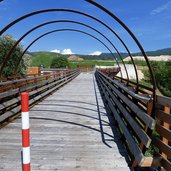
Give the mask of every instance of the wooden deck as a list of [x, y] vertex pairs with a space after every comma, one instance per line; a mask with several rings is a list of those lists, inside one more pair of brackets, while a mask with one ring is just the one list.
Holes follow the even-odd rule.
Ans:
[[[104, 107], [99, 91], [92, 73], [81, 73], [77, 78], [60, 89], [40, 103], [32, 108], [30, 112], [31, 142], [31, 165], [32, 171], [55, 171], [59, 170], [64, 171], [114, 171], [114, 170], [121, 171], [126, 171], [131, 169], [127, 166], [126, 157], [126, 152], [119, 139], [119, 135], [114, 126], [110, 126], [109, 120]], [[19, 118], [0, 130], [0, 170], [7, 171], [21, 171], [21, 120]]]

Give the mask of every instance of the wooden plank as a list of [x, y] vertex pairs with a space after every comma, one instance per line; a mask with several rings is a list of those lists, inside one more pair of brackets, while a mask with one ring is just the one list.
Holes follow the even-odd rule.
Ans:
[[35, 83], [33, 84], [34, 83], [24, 86], [20, 87], [20, 92], [27, 91], [31, 89], [34, 89], [40, 87], [38, 86], [42, 86], [48, 83], [48, 80], [44, 80], [37, 83]]
[[53, 86], [54, 85], [55, 85], [61, 82], [61, 80], [58, 81], [47, 85], [46, 85], [37, 89], [30, 92], [30, 96], [31, 96], [42, 91], [47, 89]]
[[4, 92], [0, 93], [0, 99], [14, 95], [18, 93], [19, 93], [19, 88], [11, 90]]
[[161, 105], [166, 106], [171, 108], [171, 98], [165, 96], [157, 95], [156, 96], [156, 103], [157, 103]]
[[53, 78], [46, 80], [41, 81], [37, 83], [25, 86], [21, 87], [20, 86], [20, 91], [28, 91], [28, 90], [36, 88], [41, 87], [47, 84], [48, 83], [49, 84], [55, 82], [53, 81], [58, 81], [59, 79], [59, 77], [55, 77], [57, 78]]
[[170, 126], [171, 124], [171, 114], [166, 113], [163, 111], [159, 110], [158, 112], [157, 110], [156, 116], [158, 119], [169, 124]]
[[35, 103], [37, 101], [43, 98], [49, 94], [57, 89], [70, 81], [75, 78], [78, 74], [77, 72], [75, 75], [69, 77], [71, 78], [59, 84], [56, 83], [57, 85], [49, 90], [44, 92], [45, 93], [40, 93], [42, 94], [38, 95], [32, 99], [31, 98], [31, 103], [29, 103], [30, 105]]
[[1, 86], [10, 85], [11, 83], [11, 85], [15, 84], [19, 83], [17, 84], [22, 83], [22, 85], [25, 81], [26, 84], [31, 81], [37, 80], [39, 83], [39, 79], [42, 79], [40, 81], [44, 80], [46, 77], [50, 77], [55, 75], [53, 74], [47, 74], [49, 75], [38, 76], [34, 77], [36, 76], [24, 78], [10, 81], [1, 82], [0, 85]]
[[171, 159], [171, 147], [167, 144], [165, 144], [162, 142], [163, 141], [158, 138], [154, 138], [153, 140], [153, 144], [162, 152], [170, 159]]
[[15, 114], [16, 116], [16, 113], [20, 112], [21, 108], [20, 105], [16, 107], [11, 110], [6, 112], [1, 115], [0, 116], [0, 121], [1, 123], [5, 121], [5, 120], [10, 118], [14, 116]]
[[[137, 83], [130, 80], [125, 79], [126, 78], [121, 78], [117, 76], [115, 76], [115, 78], [119, 78], [121, 82], [121, 79], [123, 81], [124, 80], [125, 82], [130, 84], [130, 83], [136, 86]], [[145, 85], [139, 83], [139, 87], [141, 87], [147, 90], [152, 91], [153, 91], [153, 88], [145, 86]]]
[[161, 164], [164, 168], [166, 171], [170, 171], [171, 169], [171, 162], [170, 161], [163, 158], [162, 159]]
[[138, 124], [132, 117], [124, 107], [119, 101], [111, 92], [108, 88], [101, 79], [101, 82], [110, 95], [111, 97], [114, 101], [116, 105], [120, 110], [124, 116], [125, 118], [128, 122], [132, 128], [136, 133], [137, 135], [140, 139], [143, 144], [148, 148], [150, 146], [151, 140], [151, 139], [146, 133]]
[[[62, 86], [70, 81], [78, 75], [78, 73], [74, 73], [74, 74], [68, 77], [67, 76], [67, 80], [64, 79], [50, 84], [46, 86], [44, 86], [44, 87], [34, 91], [30, 92], [30, 95], [32, 95], [53, 86], [56, 85], [56, 86], [46, 91], [45, 92], [38, 95], [28, 103], [31, 105], [37, 101], [43, 98], [55, 90]], [[13, 116], [20, 111], [20, 105], [14, 108], [9, 111], [6, 112], [1, 115], [0, 116], [0, 122], [2, 122], [7, 119]], [[10, 106], [11, 105], [16, 103], [20, 101], [20, 97], [16, 98], [15, 98], [3, 103], [3, 104], [0, 105], [1, 108], [3, 109]], [[58, 84], [58, 83], [62, 81], [64, 82]], [[66, 80], [64, 81], [63, 80]]]
[[[106, 114], [95, 80], [93, 85], [93, 73], [82, 73], [81, 75], [71, 82], [57, 91], [40, 103], [34, 106], [30, 112], [31, 145], [31, 168], [35, 171], [50, 171], [54, 170], [73, 171], [83, 170], [96, 171], [103, 171], [101, 170], [111, 171], [115, 170], [120, 171], [131, 171], [125, 159], [127, 155], [127, 153], [121, 141], [119, 140], [120, 136], [117, 131], [116, 127], [109, 124], [107, 112]], [[21, 157], [20, 153], [21, 149], [21, 120], [19, 118], [0, 130], [0, 147], [1, 151], [0, 156], [0, 168], [5, 171], [17, 171], [22, 170], [21, 165]], [[97, 91], [97, 96], [96, 98], [95, 91]]]
[[169, 141], [171, 142], [171, 130], [167, 129], [159, 124], [156, 124], [156, 130], [159, 134], [161, 136], [165, 138]]
[[155, 127], [155, 122], [156, 124], [155, 120], [146, 113], [139, 107], [135, 104], [127, 97], [120, 93], [115, 87], [110, 84], [107, 80], [103, 79], [117, 95], [130, 107], [128, 108], [131, 108], [140, 119], [151, 129], [154, 129]]
[[125, 137], [127, 142], [128, 142], [129, 146], [130, 149], [135, 158], [135, 159], [138, 163], [140, 165], [142, 164], [144, 160], [144, 156], [141, 150], [137, 144], [136, 143], [126, 126], [123, 121], [120, 117], [118, 113], [111, 102], [109, 98], [105, 92], [104, 88], [101, 86], [102, 89], [106, 99], [107, 100], [112, 112], [114, 113], [114, 116], [118, 123], [120, 128], [121, 128]]
[[145, 157], [145, 158], [142, 164], [141, 163], [141, 167], [160, 167], [161, 165], [162, 157]]
[[134, 98], [138, 100], [140, 100], [144, 102], [148, 103], [149, 99], [150, 100], [152, 99], [149, 97], [147, 97], [140, 95], [137, 94], [132, 91], [131, 91], [125, 86], [124, 86], [115, 80], [111, 79], [111, 78], [106, 76], [106, 75], [101, 72], [99, 72], [101, 75], [109, 81], [113, 83], [119, 87]]
[[[169, 129], [170, 129], [170, 124], [166, 123], [168, 122], [163, 122], [163, 124], [162, 124], [164, 128]], [[166, 106], [164, 106], [164, 112], [170, 114], [170, 107]], [[162, 139], [162, 140], [164, 144], [168, 144], [169, 143], [168, 139], [163, 136]], [[164, 154], [161, 154], [165, 157], [163, 158], [166, 158], [169, 157]]]
[[0, 105], [0, 110], [4, 110], [6, 108], [10, 107], [10, 106], [15, 104], [19, 102], [20, 101], [20, 97], [16, 97], [18, 98], [14, 98], [5, 102], [1, 104]]

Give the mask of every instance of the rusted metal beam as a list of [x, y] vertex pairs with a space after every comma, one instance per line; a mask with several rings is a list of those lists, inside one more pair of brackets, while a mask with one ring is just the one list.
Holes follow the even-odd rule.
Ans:
[[[113, 52], [108, 48], [109, 47], [105, 45], [107, 44], [105, 44], [99, 39], [91, 34], [87, 33], [87, 32], [75, 29], [64, 29], [66, 28], [63, 29], [53, 30], [42, 35], [37, 38], [32, 42], [31, 43], [24, 51], [20, 58], [20, 62], [22, 58], [22, 57], [29, 48], [37, 41], [41, 38], [49, 34], [57, 32], [65, 31], [69, 31], [82, 33], [91, 37], [95, 39], [99, 42], [106, 47], [107, 51], [108, 49], [110, 53], [113, 54]], [[16, 71], [15, 72], [16, 74]]]
[[[51, 21], [43, 23], [33, 28], [31, 29], [35, 29], [34, 28], [37, 29], [40, 27], [38, 26], [42, 27], [46, 25], [52, 24], [54, 23], [58, 23], [62, 22], [63, 23], [68, 23], [66, 22], [70, 23], [74, 23], [77, 24], [82, 25], [91, 29], [98, 33], [106, 39], [116, 51], [120, 58], [125, 68], [126, 68], [125, 65], [125, 64], [122, 57], [120, 53], [113, 43], [102, 33], [98, 30], [93, 27], [88, 25], [81, 22], [79, 22], [71, 20], [54, 20], [56, 21]], [[116, 58], [114, 54], [112, 52], [112, 55], [114, 58], [118, 66], [119, 67], [120, 67], [119, 63]], [[127, 71], [126, 69], [127, 80], [129, 80], [129, 76]], [[14, 74], [15, 76], [16, 72], [17, 68], [16, 67]], [[23, 51], [25, 52], [21, 55], [23, 56], [26, 51]], [[19, 66], [19, 62], [16, 66], [17, 67]], [[121, 77], [122, 79], [122, 75], [123, 75], [121, 71]]]
[[[135, 42], [139, 48], [141, 52], [144, 57], [149, 70], [152, 81], [153, 89], [153, 114], [152, 114], [154, 118], [154, 111], [156, 96], [156, 91], [157, 85], [156, 87], [156, 82], [152, 67], [151, 66], [147, 56], [142, 46], [136, 37], [130, 29], [115, 15], [103, 6], [94, 1], [90, 0], [84, 0], [86, 1], [100, 9], [110, 16], [122, 26], [129, 34]], [[135, 68], [135, 64], [133, 60], [133, 64]], [[137, 69], [136, 72], [137, 77], [138, 79]]]
[[[133, 59], [131, 54], [127, 46], [117, 33], [110, 27], [106, 24], [97, 18], [88, 14], [78, 11], [69, 9], [45, 9], [47, 10], [42, 10], [33, 12], [25, 15], [15, 20], [8, 25], [0, 31], [0, 35], [2, 35], [4, 32], [17, 23], [25, 19], [26, 18], [39, 14], [43, 13], [54, 12], [67, 12], [79, 14], [85, 16], [94, 20], [100, 23], [111, 31], [119, 40], [123, 45], [128, 53], [128, 55], [129, 53], [133, 64]], [[21, 40], [16, 42], [18, 43], [17, 44], [13, 46], [11, 50], [6, 56], [0, 69], [0, 77], [2, 73], [2, 71], [3, 69], [6, 64], [8, 59], [12, 53], [13, 49], [12, 51], [13, 48], [14, 50], [17, 45]], [[136, 79], [137, 84], [136, 84], [138, 87], [138, 76]], [[134, 68], [136, 73], [137, 72], [136, 69], [135, 65]], [[125, 66], [124, 64], [125, 70], [127, 73], [127, 70]], [[27, 34], [27, 35], [31, 33], [32, 32], [28, 33]]]

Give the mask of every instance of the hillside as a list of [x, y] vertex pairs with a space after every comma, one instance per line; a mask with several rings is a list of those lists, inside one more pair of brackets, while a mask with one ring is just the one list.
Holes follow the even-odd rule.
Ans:
[[85, 59], [78, 57], [80, 56], [74, 55], [72, 55], [67, 58], [69, 61], [83, 61]]
[[[63, 56], [66, 58], [67, 58], [72, 55], [64, 55], [52, 52], [45, 52], [41, 51], [43, 52], [28, 52], [29, 55], [31, 55], [31, 61], [32, 59], [31, 66], [40, 66], [42, 65], [47, 68], [48, 67], [51, 65], [51, 62], [54, 57]], [[102, 54], [98, 56], [86, 55], [76, 55], [74, 56], [79, 56], [81, 59], [86, 60], [112, 60], [115, 58], [109, 53], [102, 53]], [[153, 59], [162, 55], [167, 55], [171, 56], [171, 48], [167, 48], [163, 49], [154, 51], [148, 51], [146, 52], [147, 56], [154, 56]], [[123, 58], [125, 58], [129, 56], [128, 53], [120, 53]], [[141, 53], [132, 53], [133, 56], [142, 56]], [[115, 56], [119, 61], [120, 59], [118, 55], [118, 54], [114, 53]], [[157, 61], [157, 58], [156, 59]]]
[[49, 67], [51, 64], [51, 62], [54, 57], [58, 57], [59, 55], [59, 54], [52, 52], [31, 52], [33, 53], [28, 53], [32, 56], [31, 59], [32, 59], [31, 66], [39, 66], [43, 65], [43, 67], [48, 68], [49, 68]]
[[[146, 52], [147, 56], [154, 56], [167, 55], [171, 56], [171, 48], [164, 48], [166, 49], [162, 49], [154, 51], [148, 51]], [[142, 56], [142, 54], [140, 53], [133, 53], [133, 56]]]
[[[166, 55], [171, 56], [171, 48], [164, 48], [166, 49], [162, 49], [154, 51], [148, 51], [146, 52], [147, 56], [153, 56], [154, 58], [154, 56], [158, 57], [156, 56]], [[103, 58], [104, 58], [108, 60], [111, 59], [113, 59], [113, 56], [109, 53], [103, 53], [98, 57]], [[141, 56], [143, 55], [139, 52], [135, 52], [137, 53], [132, 53], [132, 56], [136, 57], [137, 56]], [[127, 53], [120, 53], [123, 59], [127, 57], [128, 56], [130, 55]], [[120, 58], [118, 54], [116, 53], [114, 53], [115, 57], [119, 60], [120, 60]]]

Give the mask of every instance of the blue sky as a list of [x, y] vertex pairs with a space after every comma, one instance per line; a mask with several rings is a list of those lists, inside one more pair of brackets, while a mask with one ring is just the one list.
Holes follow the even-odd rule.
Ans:
[[[171, 47], [171, 0], [131, 0], [127, 1], [123, 0], [95, 0], [99, 3], [104, 6], [116, 15], [128, 26], [138, 39], [146, 51]], [[77, 10], [94, 16], [107, 24], [117, 32], [117, 33], [124, 41], [129, 48], [131, 52], [136, 52], [140, 50], [125, 30], [115, 21], [109, 16], [94, 6], [83, 0], [10, 0], [4, 0], [0, 2], [0, 29], [4, 28], [9, 23], [21, 16], [34, 11], [52, 8], [65, 8]], [[54, 51], [62, 53], [91, 54], [100, 54], [100, 52], [108, 52], [105, 46], [95, 39], [85, 34], [71, 31], [60, 31], [48, 35], [42, 38], [30, 47], [29, 51]], [[124, 52], [126, 51], [124, 47], [112, 32], [98, 22], [87, 17], [72, 13], [64, 12], [53, 12], [49, 13], [46, 13], [33, 16], [22, 21], [15, 25], [10, 29], [5, 32], [5, 34], [11, 34], [15, 39], [19, 39], [25, 32], [38, 25], [49, 21], [60, 20], [70, 20], [84, 23], [95, 28], [102, 33], [109, 39], [110, 39], [120, 52]], [[35, 39], [39, 36], [49, 31], [61, 29], [77, 29], [88, 33], [100, 39], [111, 51], [115, 52], [115, 51], [109, 42], [103, 37], [91, 29], [81, 25], [70, 23], [64, 23], [60, 22], [44, 26], [34, 31], [26, 37], [21, 42], [25, 48]]]

